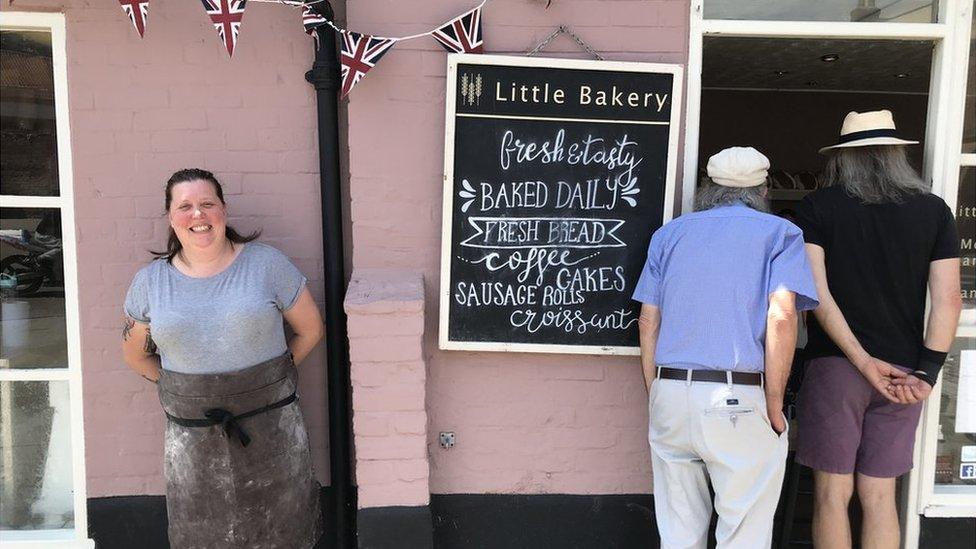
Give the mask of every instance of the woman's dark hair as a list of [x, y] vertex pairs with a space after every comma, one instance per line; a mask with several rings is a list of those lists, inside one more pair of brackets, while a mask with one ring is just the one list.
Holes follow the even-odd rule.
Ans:
[[[165, 189], [165, 211], [169, 211], [172, 200], [172, 189], [176, 184], [200, 180], [209, 182], [214, 188], [216, 194], [222, 205], [226, 205], [223, 194], [222, 187], [212, 172], [201, 169], [193, 168], [178, 170], [168, 180]], [[151, 254], [155, 255], [158, 260], [164, 258], [171, 263], [173, 259], [183, 248], [171, 225], [169, 229], [166, 250], [161, 252], [149, 250]], [[261, 233], [260, 229], [244, 237], [229, 225], [226, 225], [225, 234], [227, 239], [236, 244], [243, 244], [257, 239]]]

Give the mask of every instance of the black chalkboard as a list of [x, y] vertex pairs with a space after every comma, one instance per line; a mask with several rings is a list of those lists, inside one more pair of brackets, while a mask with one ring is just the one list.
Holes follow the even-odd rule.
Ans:
[[440, 343], [444, 349], [498, 350], [636, 354], [639, 305], [630, 299], [645, 258], [650, 236], [672, 212], [681, 71], [679, 66], [494, 56], [451, 55], [448, 62]]

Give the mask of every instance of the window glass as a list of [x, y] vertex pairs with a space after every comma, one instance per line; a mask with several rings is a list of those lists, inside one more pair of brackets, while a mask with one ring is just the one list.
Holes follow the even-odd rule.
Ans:
[[[976, 153], [976, 16], [974, 16], [972, 22], [969, 57], [968, 80], [966, 90], [964, 124], [962, 153]], [[974, 9], [976, 9], [976, 2], [974, 2]]]
[[0, 530], [70, 529], [74, 527], [69, 394], [68, 383], [61, 381], [0, 381], [0, 491]]
[[929, 23], [938, 21], [938, 2], [931, 0], [736, 0], [704, 0], [704, 18], [709, 19], [814, 21]]
[[64, 277], [60, 210], [48, 208], [1, 208], [0, 213], [0, 368], [68, 368], [65, 310]]
[[935, 478], [936, 492], [947, 493], [967, 493], [976, 494], [976, 337], [958, 337], [951, 350], [941, 374], [942, 384], [942, 395], [937, 436], [938, 441]]
[[960, 239], [960, 252], [962, 293], [964, 310], [961, 319], [962, 326], [976, 326], [976, 167], [970, 166], [961, 168], [956, 213], [956, 221]]
[[32, 196], [55, 196], [59, 194], [58, 168], [51, 32], [42, 31], [5, 30], [0, 32], [0, 194]]

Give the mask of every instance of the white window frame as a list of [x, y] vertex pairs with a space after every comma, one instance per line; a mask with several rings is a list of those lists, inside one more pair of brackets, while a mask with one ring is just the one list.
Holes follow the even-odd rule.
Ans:
[[[703, 0], [691, 0], [685, 136], [681, 202], [682, 214], [692, 211], [696, 185], [699, 147], [702, 77], [702, 51], [704, 36], [808, 38], [839, 38], [885, 40], [931, 40], [934, 46], [925, 141], [923, 177], [934, 182], [933, 192], [944, 198], [950, 207], [955, 208], [961, 166], [976, 166], [976, 154], [961, 155], [967, 62], [973, 0], [941, 0], [937, 23], [875, 23], [784, 21], [764, 21], [704, 19]], [[916, 467], [910, 474], [903, 494], [905, 503], [903, 526], [905, 549], [917, 549], [920, 527], [920, 516], [976, 517], [976, 494], [955, 494], [937, 493], [934, 489], [936, 438], [941, 393], [939, 384], [926, 404], [916, 437]], [[961, 327], [957, 336], [976, 336], [976, 326]]]
[[0, 381], [60, 381], [68, 383], [70, 399], [69, 403], [74, 517], [74, 529], [6, 531], [0, 532], [0, 545], [7, 549], [32, 548], [94, 548], [94, 542], [88, 538], [87, 504], [82, 394], [82, 373], [77, 274], [77, 258], [73, 192], [73, 179], [68, 102], [65, 16], [60, 13], [1, 12], [0, 27], [4, 30], [40, 30], [51, 32], [53, 62], [59, 184], [60, 195], [55, 197], [41, 197], [0, 195], [0, 204], [5, 208], [57, 208], [61, 211], [68, 369], [0, 369]]
[[[966, 84], [968, 76], [973, 1], [957, 0], [947, 7], [947, 23], [951, 29], [947, 40], [951, 40], [951, 47], [946, 47], [946, 65], [956, 70], [950, 70], [948, 91], [943, 109], [947, 114], [944, 148], [946, 152], [945, 159], [945, 168], [941, 177], [934, 180], [933, 192], [943, 197], [952, 211], [956, 211], [961, 168], [965, 166], [976, 166], [976, 154], [962, 154]], [[917, 438], [915, 463], [919, 466], [910, 473], [909, 490], [916, 490], [914, 497], [918, 513], [927, 517], [976, 517], [976, 493], [951, 493], [947, 491], [937, 491], [935, 487], [935, 469], [938, 443], [937, 436], [943, 384], [939, 381], [925, 405]], [[960, 325], [957, 331], [957, 337], [976, 337], [976, 326], [971, 320]]]

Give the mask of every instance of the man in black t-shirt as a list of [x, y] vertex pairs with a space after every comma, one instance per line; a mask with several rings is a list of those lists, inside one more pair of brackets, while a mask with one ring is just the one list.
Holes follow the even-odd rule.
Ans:
[[[895, 478], [911, 469], [915, 432], [923, 401], [929, 395], [952, 342], [961, 309], [959, 239], [951, 212], [943, 200], [933, 195], [906, 160], [905, 145], [917, 143], [896, 138], [892, 113], [886, 110], [846, 115], [838, 144], [820, 150], [828, 155], [824, 188], [805, 197], [797, 211], [797, 224], [801, 227], [821, 302], [810, 325], [806, 353], [809, 360], [798, 404], [797, 461], [815, 469], [815, 499], [813, 533], [815, 546], [834, 549], [852, 546], [847, 511], [855, 484], [864, 514], [861, 538], [875, 547], [898, 548], [900, 533], [895, 502]], [[927, 287], [932, 298], [927, 330], [924, 322]]]

